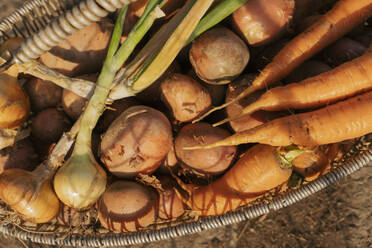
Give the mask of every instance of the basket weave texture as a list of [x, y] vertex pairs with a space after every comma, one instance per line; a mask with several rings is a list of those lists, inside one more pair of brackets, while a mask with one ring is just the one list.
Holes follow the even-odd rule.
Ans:
[[[134, 233], [123, 234], [109, 233], [111, 232], [86, 234], [69, 232], [70, 233], [57, 233], [53, 231], [45, 232], [41, 232], [36, 229], [29, 229], [6, 219], [6, 214], [9, 210], [4, 203], [0, 203], [0, 232], [6, 235], [27, 241], [31, 241], [37, 243], [50, 245], [81, 246], [93, 247], [102, 246], [108, 247], [130, 245], [153, 242], [182, 236], [245, 221], [275, 211], [293, 204], [321, 190], [358, 170], [372, 162], [372, 150], [369, 145], [372, 138], [367, 135], [358, 140], [354, 148], [347, 155], [348, 159], [339, 166], [316, 180], [302, 186], [297, 189], [270, 200], [266, 202], [262, 202], [251, 206], [247, 206], [238, 210], [223, 215], [205, 218], [201, 218], [196, 221], [187, 221], [179, 223], [173, 223], [165, 227], [157, 228]], [[43, 28], [55, 18], [71, 8], [80, 2], [79, 0], [31, 0], [25, 2], [23, 6], [7, 17], [0, 22], [0, 43], [12, 37], [22, 37], [26, 38]]]

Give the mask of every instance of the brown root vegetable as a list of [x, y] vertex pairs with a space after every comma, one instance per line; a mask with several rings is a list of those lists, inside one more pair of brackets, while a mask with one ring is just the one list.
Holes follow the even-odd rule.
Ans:
[[316, 150], [311, 150], [305, 152], [297, 157], [293, 160], [293, 170], [295, 171], [304, 177], [306, 181], [312, 181], [319, 177], [322, 172], [324, 169], [329, 163], [329, 162], [326, 155], [322, 151]]
[[31, 78], [25, 85], [25, 89], [30, 99], [31, 104], [31, 108], [36, 111], [40, 111], [46, 108], [52, 107], [56, 107], [59, 102], [60, 102], [62, 94], [62, 88], [49, 81], [45, 81], [41, 79], [37, 78]]
[[217, 106], [223, 103], [225, 97], [226, 89], [226, 85], [213, 85], [206, 83], [201, 84], [206, 88], [211, 96], [213, 106]]
[[323, 16], [318, 14], [316, 15], [312, 15], [305, 18], [302, 18], [300, 22], [297, 25], [297, 29], [298, 33], [305, 31], [308, 28], [314, 23], [318, 21], [318, 20]]
[[370, 47], [372, 43], [372, 28], [370, 27], [364, 29], [362, 34], [355, 36], [352, 37], [352, 39], [360, 43], [366, 47]]
[[175, 73], [178, 73], [180, 70], [180, 65], [175, 61], [174, 61], [163, 74], [162, 76], [148, 87], [142, 91], [137, 94], [136, 97], [137, 98], [142, 102], [148, 105], [152, 105], [157, 104], [161, 101], [161, 91], [160, 86], [162, 82], [170, 76]]
[[295, 0], [250, 0], [232, 14], [233, 23], [238, 31], [242, 34], [248, 43], [253, 46], [269, 43], [279, 36], [286, 28], [292, 18], [295, 5]]
[[287, 76], [284, 81], [287, 83], [299, 82], [307, 78], [313, 77], [320, 74], [331, 70], [332, 68], [328, 65], [320, 61], [314, 60], [310, 60], [308, 61], [307, 61], [302, 64]]
[[262, 70], [265, 66], [269, 64], [274, 57], [274, 56], [278, 54], [283, 47], [287, 44], [289, 40], [287, 39], [281, 39], [274, 43], [264, 47], [251, 61], [252, 61], [252, 66], [257, 70]]
[[5, 170], [13, 168], [17, 168], [26, 170], [31, 171], [35, 168], [39, 161], [38, 155], [36, 154], [32, 144], [29, 139], [25, 139], [17, 142], [12, 147], [8, 147], [4, 149], [0, 150], [0, 174]]
[[163, 190], [159, 190], [159, 195], [158, 216], [162, 219], [168, 220], [175, 219], [183, 215], [185, 211], [185, 205], [176, 193], [174, 189], [177, 184], [174, 179], [173, 180], [170, 176], [162, 175], [157, 178], [160, 180], [161, 184]]
[[101, 152], [101, 160], [113, 174], [119, 177], [130, 177], [139, 173], [146, 174], [150, 174], [158, 168], [168, 153], [171, 148], [172, 142], [172, 132], [169, 120], [159, 111], [149, 107], [143, 106], [134, 106], [122, 113], [110, 126], [102, 138], [100, 150]]
[[58, 110], [54, 108], [49, 108], [40, 112], [35, 118], [32, 123], [32, 129], [31, 133], [34, 138], [41, 141], [45, 143], [49, 143], [56, 142], [60, 138], [64, 131], [68, 129], [70, 125], [70, 122], [67, 116], [63, 112]]
[[20, 127], [27, 118], [29, 114], [30, 109], [30, 105], [29, 100], [25, 93], [21, 87], [17, 79], [18, 73], [17, 68], [12, 66], [6, 71], [0, 74], [0, 128], [14, 129]]
[[184, 184], [181, 180], [177, 180], [179, 184], [189, 195], [182, 194], [182, 199], [190, 208], [201, 216], [206, 216], [224, 214], [248, 203], [260, 197], [262, 197], [269, 191], [279, 187], [288, 181], [292, 173], [291, 163], [293, 159], [301, 153], [300, 149], [294, 147], [290, 149], [281, 151], [281, 148], [274, 147], [266, 145], [258, 144], [247, 150], [231, 168], [223, 176], [207, 185], [202, 187], [191, 184]]
[[75, 120], [78, 119], [82, 112], [83, 112], [84, 108], [88, 101], [88, 99], [82, 97], [66, 89], [64, 89], [62, 95], [62, 105], [65, 113], [71, 118]]
[[181, 122], [186, 122], [191, 121], [206, 111], [211, 105], [211, 97], [209, 93], [206, 88], [196, 81], [190, 77], [185, 75], [179, 74], [173, 74], [164, 81], [162, 82], [160, 87], [162, 95], [163, 100], [171, 111], [175, 119]]
[[54, 218], [58, 214], [60, 205], [59, 201], [54, 193], [49, 180], [40, 181], [40, 176], [44, 172], [38, 170], [39, 166], [37, 169], [31, 172], [16, 168], [4, 171], [0, 176], [0, 198], [25, 219], [34, 223], [43, 223], [48, 222]]
[[[62, 105], [65, 112], [70, 118], [74, 119], [78, 119], [79, 115], [80, 116], [84, 109], [88, 101], [88, 99], [82, 97], [66, 89], [63, 89], [62, 98]], [[78, 78], [86, 80], [93, 82], [96, 82], [97, 78], [97, 74], [86, 74], [88, 75], [83, 75], [78, 77]]]
[[133, 232], [145, 227], [154, 223], [156, 211], [156, 199], [154, 192], [145, 186], [138, 183], [127, 181], [117, 181], [108, 187], [104, 194], [100, 197], [98, 204], [98, 217], [103, 227], [116, 232]]
[[[243, 117], [229, 122], [230, 126], [235, 132], [239, 132], [253, 128], [278, 117], [284, 113], [263, 111], [258, 111], [252, 114], [243, 116]], [[255, 74], [245, 74], [233, 82], [229, 85], [226, 94], [226, 102], [229, 102], [237, 96], [245, 89], [250, 85], [255, 77]], [[244, 107], [257, 100], [262, 93], [262, 91], [258, 91], [252, 94], [251, 94], [244, 98], [239, 101], [227, 106], [226, 111], [228, 117], [241, 113]]]
[[41, 62], [50, 68], [58, 71], [68, 76], [73, 76], [97, 72], [101, 68], [107, 53], [108, 45], [110, 41], [111, 35], [114, 25], [107, 19], [90, 25], [72, 35], [66, 40], [62, 42], [57, 46], [53, 48], [48, 52], [44, 54], [40, 57]]
[[164, 166], [169, 167], [173, 167], [177, 165], [178, 161], [175, 153], [174, 146], [175, 145], [172, 145], [170, 150], [167, 155], [164, 161]]
[[113, 104], [110, 105], [108, 109], [106, 109], [101, 118], [100, 124], [99, 124], [101, 132], [102, 131], [106, 131], [113, 121], [117, 118], [125, 111], [129, 108], [133, 106], [140, 105], [140, 103], [137, 99], [136, 97], [127, 97], [129, 98], [125, 98], [118, 100], [114, 101]]
[[227, 84], [242, 73], [248, 63], [250, 56], [249, 50], [246, 45], [238, 36], [228, 29], [223, 27], [218, 28], [214, 28], [206, 32], [196, 39], [192, 45], [189, 54], [191, 63], [199, 78], [208, 83], [213, 84]]
[[366, 52], [367, 48], [362, 44], [349, 38], [345, 37], [343, 37], [325, 49], [322, 53], [323, 60], [328, 64], [334, 67], [335, 67], [349, 61], [361, 56], [362, 55]]
[[207, 123], [198, 123], [194, 124], [188, 124], [182, 128], [175, 140], [175, 149], [176, 155], [182, 166], [195, 172], [202, 175], [206, 175], [221, 174], [230, 166], [234, 159], [236, 154], [236, 146], [219, 147], [220, 149], [196, 150], [189, 151], [182, 149], [185, 147], [203, 144], [209, 144], [229, 136], [229, 132], [220, 128], [215, 128]]

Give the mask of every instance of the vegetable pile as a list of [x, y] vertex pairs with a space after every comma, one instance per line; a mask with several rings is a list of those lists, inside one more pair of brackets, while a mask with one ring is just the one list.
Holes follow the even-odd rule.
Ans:
[[[34, 62], [13, 66], [0, 73], [0, 198], [9, 218], [30, 228], [33, 223], [58, 226], [77, 232], [132, 232], [190, 220], [199, 216], [219, 215], [296, 188], [326, 173], [344, 159], [344, 155], [362, 136], [372, 133], [372, 71], [371, 34], [372, 0], [306, 0], [191, 0], [187, 1], [157, 0], [139, 0], [105, 19], [79, 31]], [[10, 38], [1, 47], [0, 56], [13, 51], [20, 45], [20, 38]]]

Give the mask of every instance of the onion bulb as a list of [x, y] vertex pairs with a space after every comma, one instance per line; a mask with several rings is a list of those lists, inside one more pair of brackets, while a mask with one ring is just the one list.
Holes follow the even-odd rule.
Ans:
[[155, 194], [150, 189], [143, 185], [135, 182], [125, 181], [117, 181], [110, 186], [100, 199], [98, 205], [98, 215], [102, 226], [110, 230], [118, 232], [127, 232], [136, 231], [155, 222], [155, 211], [156, 205]]
[[15, 66], [11, 66], [6, 72], [0, 73], [0, 128], [4, 128], [13, 129], [20, 127], [26, 119], [29, 113], [30, 105], [29, 100], [25, 94], [19, 83], [17, 79], [18, 72]]
[[90, 150], [85, 153], [78, 153], [74, 152], [63, 167], [60, 168], [56, 174], [54, 180], [54, 189], [59, 199], [66, 205], [79, 210], [86, 209], [96, 202], [104, 191], [106, 186], [106, 174], [104, 171], [96, 161], [91, 151]]
[[30, 172], [20, 169], [10, 169], [3, 172], [0, 176], [0, 198], [23, 217], [26, 220], [36, 223], [44, 223], [53, 219], [58, 213], [60, 205], [58, 198], [55, 195], [52, 189], [51, 184], [49, 179], [45, 180], [41, 179], [44, 168], [41, 166], [32, 172]]

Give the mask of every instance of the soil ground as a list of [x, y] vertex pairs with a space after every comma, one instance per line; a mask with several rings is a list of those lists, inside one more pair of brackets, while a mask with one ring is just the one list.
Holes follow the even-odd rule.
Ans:
[[[294, 205], [263, 217], [242, 223], [200, 233], [172, 240], [159, 242], [148, 245], [132, 247], [165, 248], [211, 247], [215, 248], [224, 247], [255, 247], [259, 248], [284, 247], [320, 247], [339, 248], [343, 247], [358, 248], [372, 247], [372, 195], [372, 167], [367, 167], [357, 172], [338, 183]], [[11, 238], [0, 236], [0, 247], [12, 248], [17, 247], [45, 247], [36, 244], [26, 243]], [[0, 0], [0, 19], [24, 2], [19, 0]]]

